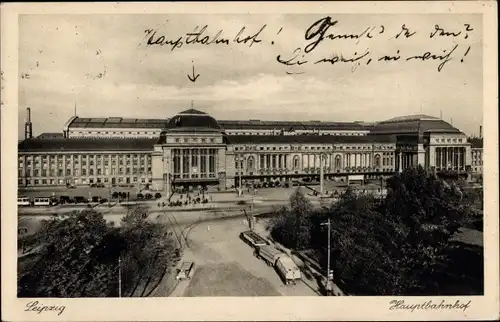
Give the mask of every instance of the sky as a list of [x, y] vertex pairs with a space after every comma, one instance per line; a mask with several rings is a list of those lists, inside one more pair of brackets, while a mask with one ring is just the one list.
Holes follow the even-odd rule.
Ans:
[[[482, 21], [480, 15], [363, 15], [359, 14], [249, 15], [151, 15], [21, 15], [19, 21], [19, 137], [23, 137], [26, 106], [31, 108], [34, 135], [44, 132], [62, 132], [64, 123], [75, 113], [80, 117], [168, 118], [192, 106], [218, 119], [305, 120], [342, 121], [380, 121], [403, 115], [424, 114], [443, 118], [467, 134], [478, 134], [483, 115], [482, 52]], [[205, 26], [205, 30], [198, 38], [227, 39], [230, 44], [186, 44], [186, 34], [201, 30]], [[162, 36], [172, 42], [180, 38], [184, 45], [172, 49], [172, 45], [148, 44], [148, 30], [157, 31], [151, 42], [156, 42]], [[357, 39], [329, 39], [328, 35], [359, 34], [370, 29], [370, 38], [365, 34]], [[291, 59], [296, 52], [302, 64], [291, 66], [278, 62], [277, 55], [283, 61]], [[239, 43], [233, 41], [244, 26], [240, 40], [260, 32], [253, 40]], [[430, 38], [437, 26], [448, 32], [461, 33], [456, 36], [437, 34]], [[325, 38], [312, 50], [305, 52], [321, 35], [323, 29]], [[400, 56], [400, 60], [378, 61], [385, 55]], [[404, 25], [411, 36], [399, 35]], [[432, 59], [431, 55], [444, 56], [449, 53], [448, 58]], [[188, 77], [193, 75], [193, 66], [197, 79], [193, 82]], [[340, 57], [348, 61], [331, 63]], [[438, 66], [446, 60], [443, 68], [438, 72]], [[326, 20], [332, 24], [326, 31]]]

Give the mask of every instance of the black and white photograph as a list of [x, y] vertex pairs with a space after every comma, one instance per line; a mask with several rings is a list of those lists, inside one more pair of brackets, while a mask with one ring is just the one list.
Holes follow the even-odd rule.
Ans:
[[[436, 6], [434, 14], [402, 9], [401, 13], [378, 11], [367, 2], [365, 10], [348, 12], [314, 3], [310, 11], [286, 10], [278, 4], [254, 13], [232, 4], [233, 12], [220, 2], [213, 13], [204, 12], [205, 5], [190, 3], [156, 12], [145, 4], [119, 12], [120, 4], [100, 11], [52, 11], [16, 14], [17, 34], [12, 35], [17, 60], [2, 59], [2, 82], [7, 79], [6, 64], [15, 65], [6, 89], [17, 99], [2, 98], [2, 114], [9, 110], [9, 118], [2, 117], [2, 230], [18, 231], [7, 242], [18, 253], [1, 258], [15, 266], [11, 277], [20, 313], [25, 320], [69, 320], [76, 309], [66, 299], [135, 300], [135, 319], [148, 320], [148, 307], [185, 305], [184, 312], [198, 311], [196, 298], [219, 301], [226, 311], [238, 311], [237, 301], [253, 298], [270, 304], [291, 300], [289, 320], [314, 318], [321, 307], [374, 297], [391, 318], [421, 314], [466, 317], [472, 312], [482, 312], [479, 298], [488, 298], [489, 313], [498, 311], [498, 258], [498, 113], [497, 78], [487, 81], [489, 66], [497, 66], [496, 39], [494, 26], [486, 24], [485, 12], [495, 13], [496, 3], [483, 1], [483, 12], [462, 9], [452, 12]], [[90, 307], [79, 307], [78, 320], [94, 319], [101, 316]], [[245, 312], [259, 311], [259, 306], [245, 301]], [[304, 300], [321, 305], [298, 309]], [[334, 312], [321, 315], [322, 319], [338, 319]], [[344, 307], [343, 319], [357, 313]], [[11, 203], [12, 214], [5, 211], [3, 203]]]

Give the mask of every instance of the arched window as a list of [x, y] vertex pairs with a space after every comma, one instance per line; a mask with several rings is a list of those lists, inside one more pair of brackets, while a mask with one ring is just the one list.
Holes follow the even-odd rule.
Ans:
[[253, 156], [249, 156], [247, 160], [247, 165], [248, 169], [253, 169], [254, 167], [254, 158]]
[[299, 156], [295, 155], [297, 156], [294, 156], [293, 161], [293, 165], [294, 169], [298, 169], [299, 167], [300, 159], [299, 161]]
[[340, 155], [337, 155], [335, 158], [335, 168], [341, 168], [341, 159]]
[[374, 159], [374, 163], [375, 167], [380, 167], [380, 155], [376, 154], [378, 155], [375, 155]]

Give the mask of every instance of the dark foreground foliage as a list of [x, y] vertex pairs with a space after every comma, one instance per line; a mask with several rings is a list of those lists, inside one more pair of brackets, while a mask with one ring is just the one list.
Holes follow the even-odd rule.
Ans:
[[[387, 180], [388, 196], [381, 202], [368, 195], [358, 195], [349, 190], [334, 204], [327, 209], [314, 210], [308, 200], [299, 191], [290, 198], [291, 207], [281, 209], [270, 224], [271, 236], [284, 245], [295, 250], [309, 249], [316, 253], [320, 263], [326, 268], [327, 242], [327, 227], [321, 224], [331, 218], [331, 255], [335, 281], [348, 293], [355, 295], [414, 295], [481, 294], [483, 282], [482, 269], [482, 249], [470, 249], [451, 241], [451, 237], [477, 217], [478, 193], [464, 193], [459, 185], [447, 183], [427, 173], [421, 168], [407, 170]], [[450, 284], [464, 284], [459, 293], [451, 293]], [[463, 258], [475, 259], [464, 264]], [[467, 264], [475, 265], [472, 269]]]
[[121, 227], [117, 227], [105, 221], [102, 215], [92, 210], [77, 212], [43, 221], [40, 230], [35, 234], [22, 238], [23, 247], [34, 250], [31, 255], [19, 259], [18, 272], [18, 297], [118, 297], [119, 271], [119, 260], [121, 258], [122, 296], [131, 296], [143, 280], [162, 273], [173, 261], [173, 242], [170, 237], [166, 236], [161, 225], [148, 221], [146, 209], [133, 209], [122, 221]]

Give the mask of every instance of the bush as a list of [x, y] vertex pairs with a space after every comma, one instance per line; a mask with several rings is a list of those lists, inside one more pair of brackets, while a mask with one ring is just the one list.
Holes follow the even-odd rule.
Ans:
[[137, 194], [137, 199], [139, 200], [143, 200], [144, 199], [144, 195], [140, 193]]
[[119, 193], [115, 191], [115, 192], [112, 193], [112, 199], [117, 199], [118, 198], [120, 194]]
[[156, 194], [155, 192], [155, 199], [160, 199], [161, 198], [161, 194], [157, 192]]
[[148, 200], [152, 199], [153, 197], [153, 195], [149, 193], [146, 193], [145, 195], [145, 199]]

